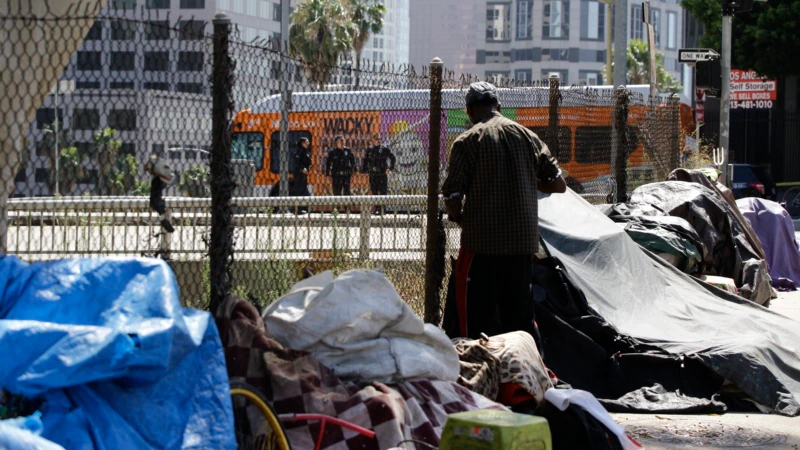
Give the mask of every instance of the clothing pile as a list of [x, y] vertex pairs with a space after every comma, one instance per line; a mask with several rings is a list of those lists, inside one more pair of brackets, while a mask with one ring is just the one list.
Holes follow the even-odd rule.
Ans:
[[[376, 440], [334, 427], [327, 427], [320, 447], [324, 449], [380, 449], [391, 448], [411, 438], [437, 447], [448, 414], [479, 409], [506, 409], [503, 406], [457, 384], [459, 369], [458, 355], [447, 337], [436, 328], [425, 324], [408, 309], [387, 279], [379, 271], [349, 271], [334, 280], [330, 273], [323, 273], [298, 284], [286, 295], [266, 310], [262, 319], [252, 305], [231, 295], [219, 309], [218, 318], [230, 378], [236, 380], [243, 379], [260, 390], [277, 413], [317, 413], [338, 417], [376, 432]], [[295, 448], [312, 448], [320, 428], [319, 423], [296, 423], [285, 426], [289, 441]]]

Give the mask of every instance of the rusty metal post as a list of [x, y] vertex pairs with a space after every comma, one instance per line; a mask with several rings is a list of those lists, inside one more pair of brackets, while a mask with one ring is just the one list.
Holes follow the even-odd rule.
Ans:
[[670, 173], [680, 166], [681, 157], [682, 135], [682, 130], [680, 118], [680, 101], [677, 93], [669, 97], [668, 104], [670, 115], [670, 148], [669, 171]]
[[616, 184], [616, 197], [615, 202], [626, 202], [628, 198], [627, 191], [627, 160], [629, 148], [628, 125], [629, 103], [629, 92], [623, 87], [619, 87], [615, 93], [613, 116], [612, 137], [613, 154], [614, 158], [613, 163], [613, 173]]
[[209, 254], [210, 260], [210, 312], [214, 315], [217, 309], [227, 296], [231, 285], [231, 262], [233, 253], [232, 196], [234, 186], [231, 159], [230, 121], [232, 109], [233, 68], [229, 52], [231, 21], [223, 12], [216, 15], [213, 21], [214, 31], [213, 47], [212, 92], [212, 146], [210, 170], [211, 205], [211, 230]]
[[550, 88], [549, 103], [549, 118], [547, 132], [544, 140], [550, 151], [553, 156], [558, 159], [560, 152], [559, 125], [559, 109], [561, 100], [560, 85], [560, 80], [558, 75], [552, 75], [549, 79]]
[[438, 255], [439, 244], [438, 223], [440, 219], [439, 214], [439, 199], [442, 107], [442, 84], [443, 62], [438, 58], [434, 58], [430, 67], [430, 110], [428, 170], [427, 211], [427, 217], [426, 232], [427, 236], [426, 249], [426, 274], [424, 319], [426, 323], [439, 324], [441, 320], [440, 299], [441, 281], [439, 265], [444, 266], [444, 255]]

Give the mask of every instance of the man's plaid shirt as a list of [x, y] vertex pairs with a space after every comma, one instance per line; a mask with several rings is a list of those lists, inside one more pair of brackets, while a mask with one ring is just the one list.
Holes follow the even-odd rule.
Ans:
[[532, 132], [521, 125], [495, 112], [458, 137], [452, 147], [448, 174], [442, 188], [445, 198], [454, 193], [460, 193], [465, 196], [461, 225], [461, 246], [478, 254], [499, 255], [514, 255], [535, 254], [538, 249], [538, 229], [537, 180], [552, 181], [558, 173], [557, 161], [552, 157], [546, 145]]

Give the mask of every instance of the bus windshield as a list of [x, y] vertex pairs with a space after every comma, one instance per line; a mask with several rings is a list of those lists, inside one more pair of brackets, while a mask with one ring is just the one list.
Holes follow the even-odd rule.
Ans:
[[257, 132], [246, 132], [242, 133], [234, 133], [232, 136], [231, 148], [232, 154], [232, 159], [249, 160], [254, 162], [256, 171], [261, 170], [263, 166], [264, 148], [264, 134]]

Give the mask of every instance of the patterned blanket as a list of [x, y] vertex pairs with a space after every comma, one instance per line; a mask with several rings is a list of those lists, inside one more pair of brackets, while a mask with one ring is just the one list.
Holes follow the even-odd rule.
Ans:
[[[259, 389], [278, 414], [291, 413], [313, 413], [326, 414], [343, 419], [376, 432], [376, 439], [368, 439], [350, 431], [327, 425], [321, 448], [329, 450], [377, 450], [395, 447], [402, 441], [411, 439], [438, 446], [447, 414], [478, 409], [506, 409], [500, 405], [455, 383], [438, 380], [410, 380], [402, 383], [386, 384], [365, 380], [360, 382], [339, 380], [330, 368], [320, 363], [309, 353], [287, 349], [270, 337], [258, 312], [250, 303], [232, 296], [219, 308], [217, 319], [230, 378], [243, 380]], [[290, 442], [295, 449], [311, 449], [319, 432], [319, 423], [295, 423], [284, 425]], [[418, 444], [420, 450], [427, 448]]]

